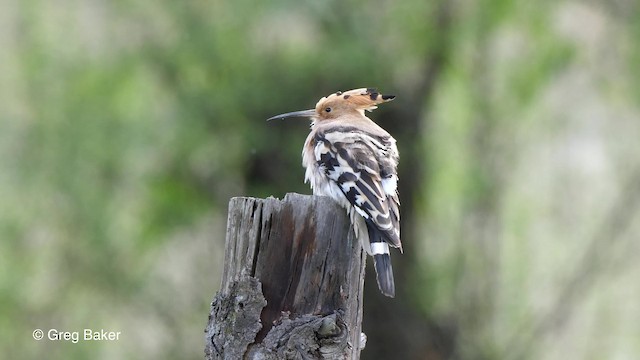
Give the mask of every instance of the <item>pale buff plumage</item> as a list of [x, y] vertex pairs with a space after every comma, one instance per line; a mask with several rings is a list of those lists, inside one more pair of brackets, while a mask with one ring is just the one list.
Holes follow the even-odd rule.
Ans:
[[374, 89], [361, 88], [344, 92], [337, 92], [319, 100], [314, 109], [278, 115], [270, 119], [299, 116], [312, 118], [311, 131], [306, 140], [302, 151], [303, 165], [306, 169], [305, 181], [310, 183], [315, 195], [330, 196], [346, 208], [350, 216], [356, 234], [369, 254], [374, 256], [378, 283], [381, 291], [388, 296], [395, 296], [395, 290], [389, 254], [389, 246], [401, 248], [399, 220], [399, 203], [397, 191], [397, 167], [399, 157], [395, 139], [388, 133], [365, 115], [365, 110], [372, 111], [379, 104], [393, 100], [393, 96], [381, 95]]

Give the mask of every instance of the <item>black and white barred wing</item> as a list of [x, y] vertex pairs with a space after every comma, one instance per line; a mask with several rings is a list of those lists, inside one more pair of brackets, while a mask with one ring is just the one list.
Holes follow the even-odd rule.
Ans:
[[[364, 218], [368, 228], [379, 232], [383, 241], [394, 247], [401, 247], [399, 228], [399, 203], [396, 189], [397, 183], [396, 167], [397, 161], [397, 151], [391, 137], [383, 138], [356, 130], [347, 131], [340, 128], [333, 131], [316, 132], [315, 140], [316, 144], [314, 150], [316, 161], [331, 181], [335, 182], [342, 193], [358, 214]], [[373, 244], [378, 239], [369, 239]]]

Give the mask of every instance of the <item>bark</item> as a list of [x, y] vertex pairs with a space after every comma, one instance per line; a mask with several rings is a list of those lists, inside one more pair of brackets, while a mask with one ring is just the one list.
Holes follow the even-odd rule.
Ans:
[[290, 194], [283, 199], [234, 198], [230, 200], [225, 250], [225, 262], [221, 288], [213, 300], [208, 324], [205, 330], [205, 359], [358, 359], [366, 338], [361, 332], [365, 256], [352, 231], [346, 212], [330, 198]]

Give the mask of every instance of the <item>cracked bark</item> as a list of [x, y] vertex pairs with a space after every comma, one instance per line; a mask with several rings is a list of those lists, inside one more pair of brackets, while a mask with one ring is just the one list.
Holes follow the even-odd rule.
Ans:
[[224, 269], [221, 288], [213, 300], [208, 324], [205, 330], [205, 359], [358, 359], [364, 343], [361, 330], [365, 256], [351, 229], [346, 212], [330, 198], [287, 193], [284, 199], [231, 198], [229, 206]]

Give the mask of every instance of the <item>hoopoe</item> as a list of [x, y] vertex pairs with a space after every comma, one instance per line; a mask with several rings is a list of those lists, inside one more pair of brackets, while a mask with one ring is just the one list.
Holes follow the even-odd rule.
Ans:
[[370, 111], [377, 109], [376, 105], [393, 100], [395, 96], [381, 94], [373, 88], [362, 88], [343, 92], [338, 92], [322, 98], [317, 103], [315, 109], [286, 113], [272, 117], [268, 120], [281, 119], [289, 117], [304, 117], [311, 118], [311, 131], [306, 140], [302, 151], [303, 165], [306, 169], [304, 182], [310, 182], [314, 195], [330, 196], [347, 209], [355, 233], [367, 253], [373, 256], [379, 289], [385, 296], [395, 297], [395, 288], [389, 250], [389, 246], [402, 249], [400, 237], [399, 215], [399, 201], [397, 189], [397, 169], [399, 158], [396, 141], [389, 133], [365, 116], [365, 110]]

